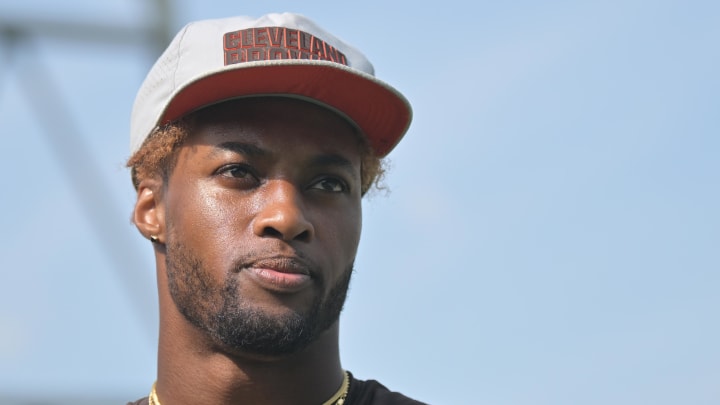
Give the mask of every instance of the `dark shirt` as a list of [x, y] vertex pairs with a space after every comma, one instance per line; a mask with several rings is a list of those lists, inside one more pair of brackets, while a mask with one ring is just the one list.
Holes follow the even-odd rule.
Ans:
[[348, 393], [344, 405], [427, 405], [427, 404], [411, 399], [399, 393], [391, 391], [377, 381], [373, 380], [362, 381], [355, 379], [351, 374], [351, 381]]
[[[356, 379], [350, 373], [350, 384], [347, 397], [343, 405], [427, 405], [427, 404], [413, 400], [399, 393], [388, 390], [385, 386], [374, 380], [369, 380], [365, 381]], [[148, 405], [148, 397], [127, 404], [130, 405]]]

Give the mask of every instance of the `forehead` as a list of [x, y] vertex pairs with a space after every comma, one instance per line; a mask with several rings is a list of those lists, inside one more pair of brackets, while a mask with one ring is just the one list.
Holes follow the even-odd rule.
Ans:
[[290, 98], [266, 97], [234, 100], [208, 107], [195, 113], [188, 118], [189, 137], [184, 145], [191, 147], [215, 145], [222, 142], [237, 141], [255, 144], [263, 148], [283, 147], [285, 154], [296, 155], [302, 152], [342, 152], [350, 157], [360, 158], [365, 145], [364, 139], [354, 125], [341, 115], [325, 107], [306, 101]]

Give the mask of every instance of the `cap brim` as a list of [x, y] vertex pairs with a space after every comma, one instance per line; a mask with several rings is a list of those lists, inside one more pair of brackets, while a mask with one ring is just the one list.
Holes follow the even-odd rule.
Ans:
[[367, 137], [370, 145], [378, 156], [385, 156], [394, 148], [408, 129], [412, 115], [410, 104], [397, 90], [372, 76], [333, 62], [310, 60], [276, 60], [244, 63], [228, 66], [219, 71], [197, 78], [175, 91], [158, 121], [158, 125], [164, 125], [202, 107], [230, 99], [255, 95], [280, 95], [297, 96], [314, 100], [338, 110], [352, 120]]

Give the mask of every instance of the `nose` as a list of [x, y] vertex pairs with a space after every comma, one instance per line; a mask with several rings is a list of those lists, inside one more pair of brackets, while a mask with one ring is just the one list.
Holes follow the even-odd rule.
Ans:
[[314, 229], [312, 223], [306, 218], [304, 205], [300, 194], [293, 184], [285, 180], [272, 180], [266, 187], [266, 192], [261, 198], [260, 207], [253, 223], [253, 232], [258, 236], [279, 238], [285, 241], [310, 241], [314, 235]]

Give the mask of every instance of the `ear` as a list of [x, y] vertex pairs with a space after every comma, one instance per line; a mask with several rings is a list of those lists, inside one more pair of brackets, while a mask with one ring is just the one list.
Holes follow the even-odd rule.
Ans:
[[145, 179], [140, 182], [137, 189], [137, 199], [133, 213], [132, 220], [141, 234], [148, 239], [154, 242], [164, 243], [166, 239], [165, 230], [165, 225], [164, 206], [162, 198], [162, 188], [163, 184], [161, 180], [153, 178], [154, 179]]

